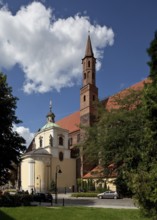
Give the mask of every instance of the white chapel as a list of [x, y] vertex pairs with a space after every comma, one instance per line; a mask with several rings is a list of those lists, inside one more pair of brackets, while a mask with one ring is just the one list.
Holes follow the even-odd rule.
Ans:
[[50, 100], [50, 111], [47, 115], [47, 123], [40, 129], [38, 131], [35, 135], [32, 144], [32, 150], [24, 154], [22, 158], [21, 167], [21, 189], [25, 191], [27, 190], [30, 194], [32, 191], [37, 192], [47, 192], [51, 189], [51, 184], [57, 182], [57, 187], [59, 191], [63, 191], [69, 189], [75, 189], [76, 185], [76, 159], [71, 158], [71, 152], [68, 146], [68, 130], [62, 128], [54, 122], [55, 115], [52, 111], [52, 103]]

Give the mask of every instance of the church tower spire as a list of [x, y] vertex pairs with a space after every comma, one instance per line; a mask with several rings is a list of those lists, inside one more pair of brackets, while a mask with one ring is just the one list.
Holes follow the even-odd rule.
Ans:
[[[94, 56], [90, 35], [88, 35], [85, 52], [85, 56], [82, 60], [83, 71], [82, 80], [82, 87], [80, 90], [80, 124], [84, 126], [90, 126], [95, 122], [96, 114], [96, 102], [98, 99], [98, 89], [96, 86], [96, 70], [95, 72], [96, 66], [96, 59]], [[80, 175], [82, 178], [85, 173], [85, 170], [89, 168], [87, 164], [84, 163], [84, 155], [80, 155]], [[83, 140], [84, 137], [84, 132], [81, 128], [80, 133], [80, 135]]]
[[80, 120], [82, 125], [86, 125], [89, 126], [93, 123], [95, 116], [96, 113], [95, 108], [93, 104], [97, 99], [98, 101], [98, 89], [96, 86], [96, 59], [94, 56], [90, 35], [88, 35], [85, 52], [85, 55], [83, 59], [82, 58], [83, 72], [82, 83], [83, 85], [80, 91]]
[[90, 35], [88, 35], [87, 43], [86, 46], [85, 55], [83, 59], [82, 58], [83, 70], [83, 86], [87, 85], [88, 84], [95, 85], [95, 73], [96, 59], [95, 59], [93, 51], [91, 42]]
[[87, 44], [86, 46], [85, 57], [94, 56], [91, 43], [90, 35], [88, 35]]

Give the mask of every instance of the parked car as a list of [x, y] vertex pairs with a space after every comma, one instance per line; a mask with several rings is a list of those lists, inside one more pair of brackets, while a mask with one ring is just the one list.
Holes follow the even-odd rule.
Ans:
[[48, 193], [45, 193], [46, 201], [47, 202], [52, 202], [53, 198], [52, 194]]
[[119, 197], [118, 193], [115, 191], [106, 191], [104, 192], [99, 194], [96, 196], [100, 199], [106, 199], [104, 198], [108, 199], [112, 199], [110, 198], [114, 199], [118, 199]]

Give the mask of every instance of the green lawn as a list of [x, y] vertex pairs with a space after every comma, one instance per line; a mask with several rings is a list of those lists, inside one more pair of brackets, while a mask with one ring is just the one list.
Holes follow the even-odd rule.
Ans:
[[113, 209], [94, 208], [78, 207], [48, 207], [50, 208], [42, 207], [19, 207], [17, 208], [0, 208], [0, 220], [53, 220], [85, 220], [83, 219], [92, 220], [148, 220], [148, 219], [141, 216], [139, 210]]

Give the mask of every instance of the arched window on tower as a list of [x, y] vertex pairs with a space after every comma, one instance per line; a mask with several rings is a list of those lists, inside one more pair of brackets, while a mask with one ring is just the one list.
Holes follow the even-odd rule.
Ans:
[[63, 146], [64, 141], [62, 136], [60, 136], [59, 139], [59, 145]]
[[93, 95], [93, 101], [95, 101], [95, 95]]
[[84, 94], [83, 99], [84, 103], [86, 100], [86, 96]]
[[90, 61], [88, 61], [88, 67], [90, 67]]
[[90, 71], [88, 71], [87, 74], [87, 79], [89, 79]]
[[84, 73], [84, 79], [86, 79], [86, 73]]

